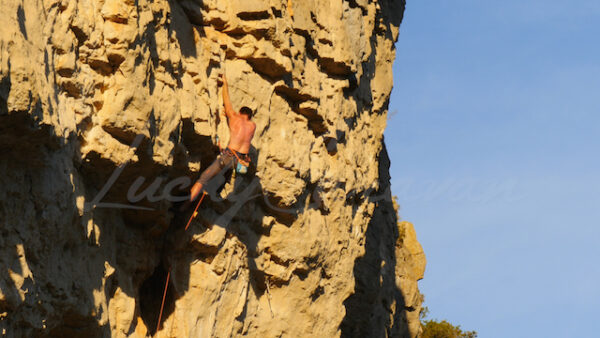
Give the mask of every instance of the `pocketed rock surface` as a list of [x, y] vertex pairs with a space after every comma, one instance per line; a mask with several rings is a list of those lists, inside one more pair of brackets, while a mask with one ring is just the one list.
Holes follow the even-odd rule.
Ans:
[[[383, 139], [392, 82], [392, 64], [405, 2], [400, 0], [246, 0], [228, 1], [206, 0], [155, 1], [143, 0], [0, 0], [0, 287], [0, 331], [5, 336], [118, 337], [132, 336], [181, 337], [417, 337], [420, 332], [419, 315], [422, 299], [416, 283], [424, 274], [425, 259], [411, 223], [399, 222], [390, 191], [389, 162]], [[234, 107], [247, 106], [255, 110], [256, 129], [249, 173], [219, 177], [207, 188], [210, 193], [187, 231], [183, 227], [193, 210], [178, 212], [182, 194], [218, 154], [218, 144], [226, 144], [229, 137], [217, 78], [226, 71]], [[155, 332], [167, 273], [171, 274], [159, 331]]]

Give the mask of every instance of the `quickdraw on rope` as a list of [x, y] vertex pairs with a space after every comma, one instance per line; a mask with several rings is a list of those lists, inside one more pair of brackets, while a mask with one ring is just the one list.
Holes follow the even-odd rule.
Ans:
[[217, 135], [216, 137], [217, 145], [219, 149], [219, 153], [222, 152], [223, 148], [222, 148], [219, 136]]
[[[167, 291], [170, 279], [171, 270], [170, 266], [168, 272], [166, 279], [161, 305], [159, 313], [157, 325], [156, 329], [155, 334], [159, 331], [160, 326], [166, 298]], [[201, 197], [188, 221], [184, 230], [185, 232], [188, 229], [192, 221], [198, 214], [198, 209], [203, 200], [207, 193], [204, 191]]]
[[186, 225], [185, 229], [183, 230], [186, 231], [189, 227], [190, 225], [192, 220], [196, 217], [198, 213], [197, 211], [205, 196], [206, 196], [206, 192], [203, 192], [203, 193], [192, 214]]

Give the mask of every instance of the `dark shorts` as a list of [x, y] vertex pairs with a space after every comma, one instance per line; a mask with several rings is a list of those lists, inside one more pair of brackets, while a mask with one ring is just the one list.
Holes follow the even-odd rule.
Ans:
[[213, 163], [205, 170], [203, 172], [197, 182], [202, 184], [203, 187], [214, 177], [221, 173], [224, 175], [227, 170], [236, 168], [238, 162], [238, 158], [244, 160], [248, 158], [248, 155], [237, 152], [234, 154], [232, 149], [224, 148]]

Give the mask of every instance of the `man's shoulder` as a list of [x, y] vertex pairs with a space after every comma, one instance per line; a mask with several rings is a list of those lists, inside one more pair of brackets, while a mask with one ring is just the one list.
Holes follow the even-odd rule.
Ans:
[[246, 126], [256, 127], [256, 126], [255, 122], [251, 120], [247, 120], [244, 118], [240, 117], [240, 121]]

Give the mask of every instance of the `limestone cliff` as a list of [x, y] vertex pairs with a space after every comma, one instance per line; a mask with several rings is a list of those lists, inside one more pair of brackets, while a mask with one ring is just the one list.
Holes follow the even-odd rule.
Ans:
[[[417, 280], [422, 278], [425, 260], [410, 223], [398, 223], [389, 187], [389, 162], [383, 141], [396, 41], [404, 9], [404, 0], [160, 0], [0, 0], [0, 331], [8, 337], [57, 336], [103, 337], [107, 336], [210, 337], [250, 336], [255, 337], [418, 337], [420, 302]], [[190, 212], [175, 212], [190, 183], [217, 156], [217, 139], [226, 144], [228, 133], [217, 77], [226, 70], [234, 107], [248, 106], [256, 111], [257, 130], [251, 154], [253, 164], [248, 174], [222, 177], [209, 188], [211, 192], [188, 231], [182, 229]], [[154, 333], [167, 272], [171, 274], [160, 330]]]

